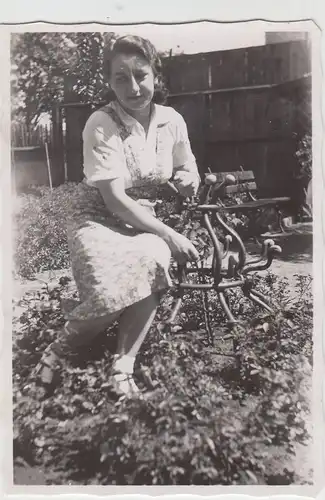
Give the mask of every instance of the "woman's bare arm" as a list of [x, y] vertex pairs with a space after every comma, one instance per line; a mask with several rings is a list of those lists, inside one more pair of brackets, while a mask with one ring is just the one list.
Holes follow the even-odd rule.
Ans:
[[108, 180], [104, 180], [96, 182], [96, 186], [99, 190], [109, 211], [117, 216], [126, 223], [142, 231], [155, 234], [160, 237], [166, 242], [170, 249], [172, 254], [179, 263], [185, 263], [187, 259], [196, 260], [199, 256], [197, 251], [191, 242], [185, 237], [163, 223], [153, 215], [152, 215], [142, 206], [131, 198], [125, 192], [123, 179]]
[[122, 179], [116, 179], [107, 181], [104, 180], [96, 182], [96, 186], [99, 190], [109, 211], [117, 216], [126, 223], [137, 229], [147, 232], [153, 233], [165, 239], [170, 235], [173, 230], [163, 223], [153, 215], [152, 215], [142, 206], [126, 194], [124, 187], [124, 183]]

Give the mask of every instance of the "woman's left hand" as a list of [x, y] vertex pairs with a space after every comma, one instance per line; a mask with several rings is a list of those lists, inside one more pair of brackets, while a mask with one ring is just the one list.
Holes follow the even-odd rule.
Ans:
[[175, 185], [182, 196], [187, 197], [191, 197], [195, 195], [199, 187], [200, 181], [199, 176], [192, 172], [184, 171], [179, 171], [175, 173], [172, 181]]

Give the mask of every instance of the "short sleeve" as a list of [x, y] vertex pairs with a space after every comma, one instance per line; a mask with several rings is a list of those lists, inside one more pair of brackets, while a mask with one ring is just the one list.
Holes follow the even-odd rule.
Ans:
[[83, 160], [84, 174], [88, 184], [92, 185], [96, 182], [102, 180], [112, 180], [123, 176], [125, 165], [125, 159], [121, 142], [116, 125], [107, 114], [100, 111], [93, 113], [87, 122], [83, 131]]
[[177, 112], [175, 123], [176, 130], [175, 131], [175, 142], [173, 148], [173, 164], [174, 170], [187, 164], [196, 164], [196, 161], [191, 149], [187, 128], [184, 118]]

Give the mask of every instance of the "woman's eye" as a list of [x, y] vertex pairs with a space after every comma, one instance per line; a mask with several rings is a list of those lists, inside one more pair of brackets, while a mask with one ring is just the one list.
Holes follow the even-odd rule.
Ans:
[[120, 83], [124, 83], [127, 82], [127, 77], [125, 75], [121, 75], [116, 77], [116, 82]]
[[145, 79], [147, 75], [146, 73], [140, 73], [136, 75], [135, 74], [135, 78], [139, 81], [141, 81]]

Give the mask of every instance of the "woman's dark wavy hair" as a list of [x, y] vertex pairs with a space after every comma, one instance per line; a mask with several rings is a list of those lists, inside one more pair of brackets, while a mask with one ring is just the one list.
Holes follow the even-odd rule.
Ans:
[[[109, 80], [111, 73], [111, 64], [113, 57], [117, 54], [139, 55], [145, 58], [152, 68], [155, 78], [155, 85], [153, 101], [158, 104], [164, 104], [168, 95], [168, 92], [164, 82], [162, 71], [162, 65], [160, 57], [152, 43], [150, 41], [139, 36], [132, 35], [120, 36], [110, 34], [104, 38], [104, 53], [103, 51], [104, 75], [105, 79]], [[116, 99], [113, 91], [110, 91], [108, 98]]]

